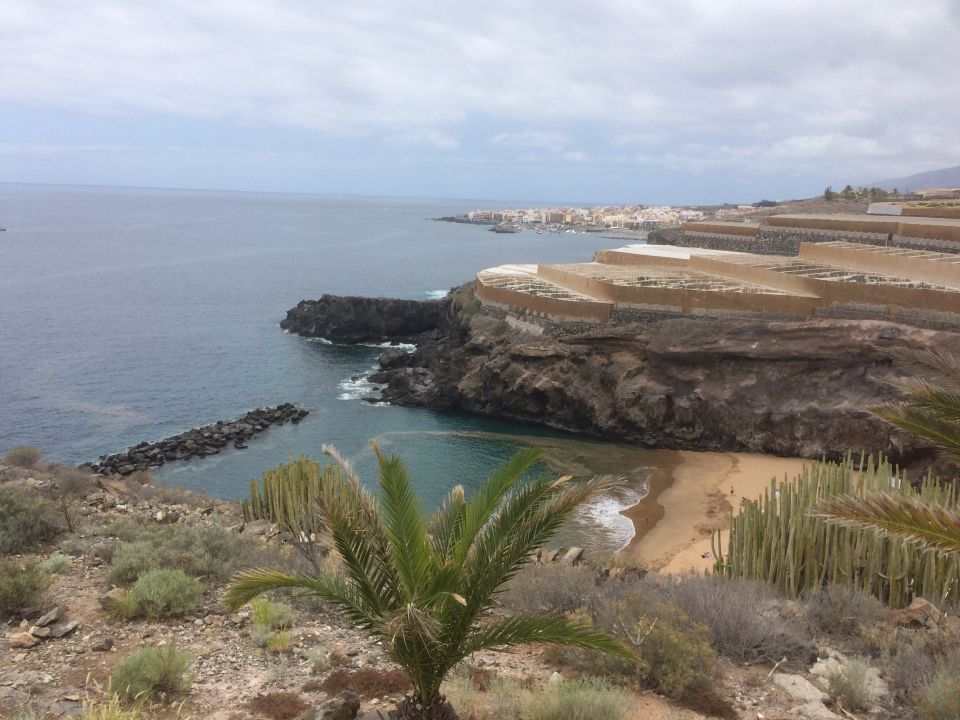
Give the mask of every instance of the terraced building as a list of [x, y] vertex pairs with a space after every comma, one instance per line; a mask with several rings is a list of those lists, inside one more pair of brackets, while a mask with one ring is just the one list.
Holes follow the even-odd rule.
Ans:
[[[556, 265], [510, 265], [484, 270], [477, 275], [476, 295], [486, 307], [514, 323], [523, 323], [539, 332], [563, 332], [656, 317], [684, 316], [800, 319], [822, 317], [885, 319], [926, 327], [960, 329], [960, 221], [947, 222], [938, 238], [915, 237], [938, 244], [956, 242], [956, 253], [877, 242], [881, 233], [865, 242], [848, 241], [861, 236], [864, 216], [854, 216], [859, 223], [840, 231], [819, 227], [818, 241], [797, 241], [796, 253], [763, 254], [721, 248], [724, 244], [736, 247], [743, 239], [754, 240], [761, 234], [749, 225], [697, 224], [693, 230], [684, 227], [684, 237], [710, 236], [709, 247], [638, 244], [597, 252], [592, 262]], [[791, 219], [796, 225], [769, 225], [805, 233], [809, 227]], [[731, 232], [703, 232], [704, 227]], [[924, 219], [894, 218], [895, 222]], [[953, 241], [954, 222], [958, 235]]]

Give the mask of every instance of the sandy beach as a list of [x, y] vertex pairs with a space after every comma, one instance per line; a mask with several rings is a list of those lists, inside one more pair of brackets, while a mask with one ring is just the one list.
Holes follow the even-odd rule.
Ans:
[[[644, 500], [622, 513], [634, 522], [637, 534], [623, 552], [626, 558], [653, 571], [676, 574], [690, 572], [701, 572], [713, 566], [711, 551], [711, 533], [717, 529], [724, 529], [728, 526], [730, 509], [738, 506], [744, 499], [752, 500], [761, 496], [773, 478], [781, 479], [799, 474], [807, 460], [741, 453], [674, 451], [660, 451], [664, 455], [650, 478], [650, 493]], [[722, 543], [726, 544], [726, 533], [722, 533]]]

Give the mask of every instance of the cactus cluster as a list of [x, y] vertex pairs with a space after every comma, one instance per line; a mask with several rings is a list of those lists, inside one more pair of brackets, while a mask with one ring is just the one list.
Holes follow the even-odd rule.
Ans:
[[256, 478], [250, 481], [250, 498], [242, 502], [244, 522], [263, 519], [273, 522], [283, 531], [297, 535], [315, 536], [323, 529], [317, 509], [317, 501], [328, 476], [337, 469], [331, 466], [323, 466], [307, 457], [301, 456], [264, 472], [261, 485]]
[[[719, 531], [712, 538], [716, 573], [728, 577], [742, 577], [766, 581], [793, 598], [809, 590], [831, 583], [850, 585], [871, 593], [893, 607], [900, 607], [918, 595], [957, 606], [960, 595], [960, 556], [920, 550], [916, 545], [903, 540], [829, 524], [812, 514], [813, 507], [823, 498], [841, 494], [862, 495], [869, 492], [914, 493], [904, 475], [886, 461], [860, 458], [859, 463], [849, 456], [842, 463], [820, 462], [806, 466], [801, 474], [791, 480], [773, 481], [760, 500], [745, 503], [732, 518], [725, 552]], [[922, 499], [956, 509], [960, 500], [956, 485], [939, 483], [929, 476], [918, 487]]]

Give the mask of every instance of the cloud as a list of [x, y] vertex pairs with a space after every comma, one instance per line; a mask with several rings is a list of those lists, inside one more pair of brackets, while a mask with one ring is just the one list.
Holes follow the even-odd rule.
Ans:
[[[607, 0], [589, 7], [567, 0], [521, 3], [493, 0], [485, 3], [372, 0], [359, 4], [279, 0], [267, 4], [244, 0], [158, 0], [148, 3], [90, 0], [80, 4], [49, 0], [4, 0], [0, 100], [3, 104], [99, 118], [105, 135], [113, 117], [183, 118], [255, 129], [265, 135], [304, 131], [333, 146], [345, 139], [372, 139], [386, 145], [495, 161], [499, 148], [521, 150], [529, 161], [587, 158], [612, 165], [668, 167], [687, 173], [724, 169], [786, 174], [801, 168], [843, 169], [851, 177], [895, 174], [957, 163], [960, 104], [954, 101], [960, 63], [960, 19], [955, 0], [875, 0], [868, 9], [853, 0], [666, 0]], [[54, 124], [39, 144], [70, 145], [72, 128]], [[0, 142], [15, 145], [37, 141], [9, 129], [0, 130]], [[191, 146], [190, 138], [171, 137], [169, 143]]]
[[570, 138], [561, 133], [553, 132], [524, 131], [520, 132], [507, 132], [498, 134], [490, 138], [489, 143], [495, 146], [513, 148], [542, 149], [555, 152], [561, 150], [570, 142]]

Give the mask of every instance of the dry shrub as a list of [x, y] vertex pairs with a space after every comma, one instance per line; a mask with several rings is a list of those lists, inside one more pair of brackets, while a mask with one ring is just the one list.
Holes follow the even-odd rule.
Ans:
[[800, 663], [814, 662], [817, 655], [816, 645], [797, 630], [795, 623], [788, 624], [777, 610], [783, 599], [765, 584], [741, 579], [727, 579], [711, 576], [688, 576], [665, 583], [659, 590], [659, 594], [682, 609], [692, 620], [709, 628], [712, 644], [721, 654], [743, 661], [751, 661], [764, 658], [775, 662], [785, 657]]
[[181, 570], [155, 569], [142, 574], [128, 593], [129, 604], [125, 610], [133, 617], [141, 617], [149, 619], [158, 619], [180, 616], [196, 608], [203, 594], [203, 587], [198, 581], [185, 575]]
[[891, 689], [899, 702], [911, 702], [925, 686], [932, 682], [939, 672], [944, 668], [960, 669], [957, 658], [960, 658], [960, 629], [956, 620], [944, 623], [937, 629], [921, 629], [878, 627], [878, 633], [885, 638], [884, 647], [878, 664], [884, 676], [888, 678]]
[[35, 447], [31, 446], [19, 446], [8, 451], [3, 457], [2, 464], [10, 466], [28, 469], [34, 468], [39, 462], [43, 455], [41, 451]]
[[23, 489], [7, 487], [0, 487], [0, 554], [20, 554], [35, 549], [40, 543], [54, 539], [62, 531], [56, 517], [56, 512], [52, 505], [37, 494]]
[[396, 669], [390, 670], [378, 670], [371, 668], [362, 668], [352, 671], [348, 671], [341, 669], [335, 670], [321, 683], [320, 687], [326, 694], [332, 697], [344, 690], [350, 690], [362, 697], [367, 698], [402, 695], [412, 689], [412, 685], [408, 676], [404, 671]]
[[956, 670], [940, 669], [930, 681], [921, 688], [917, 694], [917, 705], [923, 720], [956, 720], [960, 715], [960, 675]]
[[192, 684], [192, 677], [189, 672], [193, 659], [189, 654], [179, 651], [174, 645], [170, 644], [157, 648], [146, 648], [127, 658], [115, 667], [110, 679], [109, 687], [111, 693], [119, 696], [122, 701], [129, 704], [136, 704], [159, 700], [169, 700], [175, 696], [185, 694]]
[[14, 614], [36, 605], [51, 582], [49, 576], [38, 566], [32, 562], [21, 563], [11, 559], [0, 559], [0, 616], [7, 614]]
[[857, 637], [862, 635], [865, 629], [874, 627], [883, 620], [888, 610], [886, 606], [873, 596], [857, 588], [839, 584], [832, 584], [805, 595], [806, 615], [812, 626], [818, 631], [828, 635]]
[[838, 667], [827, 675], [828, 693], [832, 700], [848, 710], [865, 710], [869, 704], [869, 693], [867, 685], [867, 674], [870, 668], [869, 664], [861, 659], [855, 658], [847, 661], [842, 667]]
[[268, 717], [272, 720], [292, 720], [308, 709], [309, 705], [296, 693], [286, 692], [274, 692], [255, 697], [246, 703], [246, 707], [250, 712]]
[[580, 566], [529, 564], [509, 582], [499, 599], [510, 609], [522, 612], [537, 613], [546, 611], [563, 612], [570, 612], [583, 606], [585, 598], [597, 592], [596, 571], [586, 566]]
[[111, 566], [107, 579], [108, 583], [120, 586], [131, 585], [143, 573], [156, 569], [180, 569], [190, 576], [227, 580], [237, 571], [256, 566], [266, 566], [276, 563], [277, 555], [256, 540], [218, 527], [195, 527], [180, 525], [150, 529], [131, 523], [122, 523], [113, 528], [122, 537], [134, 541], [121, 543], [109, 550]]

